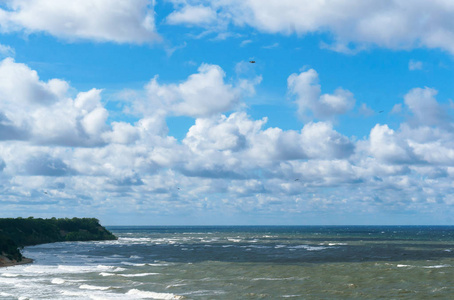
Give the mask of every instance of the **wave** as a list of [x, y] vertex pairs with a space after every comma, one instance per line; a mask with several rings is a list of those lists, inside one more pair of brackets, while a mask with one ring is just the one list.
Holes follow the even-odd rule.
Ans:
[[64, 280], [60, 278], [54, 278], [51, 282], [52, 284], [56, 284], [59, 285], [65, 283], [65, 280]]
[[135, 289], [131, 289], [125, 294], [127, 295], [136, 296], [140, 298], [146, 298], [159, 299], [168, 300], [179, 299], [183, 299], [183, 296], [176, 295], [171, 293], [160, 293], [152, 292], [142, 291]]
[[96, 286], [84, 284], [78, 287], [81, 289], [92, 290], [107, 290], [112, 288], [111, 286], [105, 287], [100, 286]]
[[158, 275], [161, 273], [139, 273], [135, 274], [118, 274], [119, 276], [126, 277], [142, 277], [154, 275]]
[[141, 267], [139, 266], [144, 266], [147, 264], [143, 263], [135, 263], [125, 262], [121, 262], [121, 264], [126, 265], [132, 266], [136, 266]]
[[437, 265], [429, 266], [425, 266], [422, 268], [435, 269], [442, 268], [451, 267], [451, 265], [444, 264], [442, 265]]
[[1, 274], [2, 277], [16, 277], [20, 276], [19, 274], [5, 273]]

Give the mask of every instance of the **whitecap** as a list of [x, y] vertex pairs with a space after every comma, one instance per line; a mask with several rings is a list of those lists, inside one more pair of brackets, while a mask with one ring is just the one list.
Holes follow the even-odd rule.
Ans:
[[436, 269], [440, 268], [451, 267], [450, 265], [444, 264], [442, 265], [437, 265], [429, 266], [425, 266], [422, 268], [426, 268], [430, 269], [434, 268]]
[[183, 297], [181, 296], [170, 293], [160, 293], [154, 292], [142, 291], [135, 289], [130, 289], [125, 295], [136, 296], [140, 298], [146, 298], [159, 299], [168, 300], [179, 299], [183, 299]]
[[172, 264], [168, 263], [149, 263], [146, 265], [150, 266], [154, 266], [158, 267], [165, 266], [169, 266]]
[[19, 274], [5, 273], [1, 274], [2, 277], [16, 277], [20, 276]]
[[413, 267], [410, 265], [398, 264], [397, 266], [398, 268], [405, 267]]
[[108, 276], [114, 276], [118, 274], [112, 273], [103, 272], [98, 275], [105, 277]]
[[96, 286], [84, 284], [78, 287], [81, 289], [92, 290], [107, 290], [111, 288], [110, 286], [106, 287]]
[[0, 292], [0, 296], [3, 297], [13, 297], [14, 295], [3, 292]]
[[135, 274], [117, 274], [123, 277], [143, 277], [153, 275], [158, 275], [161, 273], [139, 273]]
[[185, 283], [181, 283], [179, 284], [172, 284], [167, 286], [166, 289], [167, 289], [174, 287], [185, 286], [189, 285]]
[[301, 245], [297, 245], [299, 246], [292, 246], [288, 248], [293, 249], [304, 249], [308, 251], [318, 251], [326, 249], [330, 248], [329, 247], [317, 246]]
[[147, 264], [143, 263], [135, 263], [125, 262], [121, 262], [122, 264], [132, 266], [144, 266]]
[[56, 284], [59, 285], [65, 283], [65, 280], [64, 280], [60, 278], [54, 278], [51, 282], [52, 284]]
[[232, 242], [238, 243], [242, 241], [241, 239], [228, 238], [227, 240], [231, 241]]

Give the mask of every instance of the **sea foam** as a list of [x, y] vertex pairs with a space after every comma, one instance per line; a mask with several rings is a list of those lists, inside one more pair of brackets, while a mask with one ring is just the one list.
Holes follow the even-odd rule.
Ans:
[[140, 298], [144, 298], [161, 299], [166, 300], [183, 299], [183, 297], [181, 296], [170, 293], [160, 293], [152, 292], [142, 291], [135, 289], [130, 289], [126, 294], [126, 295], [131, 296], [135, 296]]
[[79, 287], [80, 289], [93, 290], [107, 290], [111, 288], [110, 286], [106, 287], [98, 286], [96, 286], [84, 284]]

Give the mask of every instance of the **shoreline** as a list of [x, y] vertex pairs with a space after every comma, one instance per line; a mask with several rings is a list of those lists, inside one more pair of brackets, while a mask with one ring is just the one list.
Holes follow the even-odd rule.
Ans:
[[9, 267], [20, 265], [33, 263], [34, 261], [34, 260], [29, 258], [23, 257], [21, 261], [19, 261], [11, 260], [6, 257], [2, 255], [0, 255], [0, 268], [4, 268]]

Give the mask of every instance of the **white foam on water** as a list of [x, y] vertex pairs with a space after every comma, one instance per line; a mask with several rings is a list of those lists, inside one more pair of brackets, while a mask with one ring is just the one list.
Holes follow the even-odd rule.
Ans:
[[0, 296], [5, 297], [9, 297], [14, 296], [14, 295], [3, 292], [0, 292]]
[[[342, 246], [347, 245], [347, 243], [328, 243], [328, 246]], [[323, 245], [325, 244], [320, 244]]]
[[89, 291], [63, 291], [59, 293], [64, 296], [68, 296], [63, 299], [65, 299], [68, 297], [72, 298], [76, 296], [76, 299], [80, 299], [87, 300], [85, 299], [100, 300], [108, 300], [117, 299], [121, 300], [130, 299], [136, 299], [128, 297], [124, 294], [118, 294], [101, 291], [95, 290], [91, 290]]
[[20, 276], [19, 274], [5, 273], [1, 274], [2, 277], [16, 277]]
[[154, 275], [158, 275], [161, 273], [139, 273], [135, 274], [117, 274], [123, 277], [142, 277]]
[[183, 297], [181, 296], [170, 293], [158, 293], [154, 292], [142, 291], [135, 289], [131, 289], [125, 294], [127, 295], [136, 296], [140, 298], [144, 298], [161, 299], [166, 300], [183, 299]]
[[301, 245], [297, 245], [299, 246], [292, 246], [288, 248], [293, 249], [304, 249], [308, 251], [320, 251], [326, 249], [330, 248], [329, 247], [317, 246]]
[[104, 277], [109, 276], [114, 276], [118, 274], [113, 273], [101, 272], [99, 275]]
[[280, 297], [285, 298], [293, 298], [300, 297], [303, 295], [283, 295]]
[[109, 287], [96, 286], [84, 284], [78, 287], [81, 289], [92, 290], [107, 290], [113, 287], [107, 286]]
[[143, 263], [135, 263], [125, 262], [121, 262], [122, 264], [132, 266], [144, 266], [147, 264]]
[[142, 259], [143, 257], [135, 255], [130, 256], [131, 259]]
[[435, 269], [442, 268], [451, 267], [451, 265], [444, 264], [442, 265], [437, 265], [429, 266], [425, 266], [422, 268]]
[[136, 243], [143, 244], [152, 242], [152, 239], [148, 238], [129, 238], [120, 237], [118, 240], [118, 242], [125, 242], [129, 244], [134, 243]]
[[284, 248], [288, 246], [286, 245], [277, 245], [276, 244], [275, 249]]
[[64, 280], [60, 278], [55, 278], [50, 282], [53, 284], [61, 285], [61, 284], [65, 283], [65, 280]]
[[145, 265], [152, 266], [160, 267], [173, 265], [174, 264], [166, 263], [149, 263]]
[[238, 243], [242, 241], [242, 239], [239, 239], [229, 238], [226, 240], [233, 242]]
[[398, 268], [407, 267], [412, 267], [414, 266], [402, 264], [398, 264], [397, 266]]
[[167, 286], [166, 289], [168, 289], [174, 287], [184, 286], [189, 285], [185, 283], [181, 283], [179, 284], [172, 284]]
[[251, 246], [247, 246], [251, 248], [263, 249], [267, 249], [272, 248], [271, 246], [259, 245], [249, 245]]

